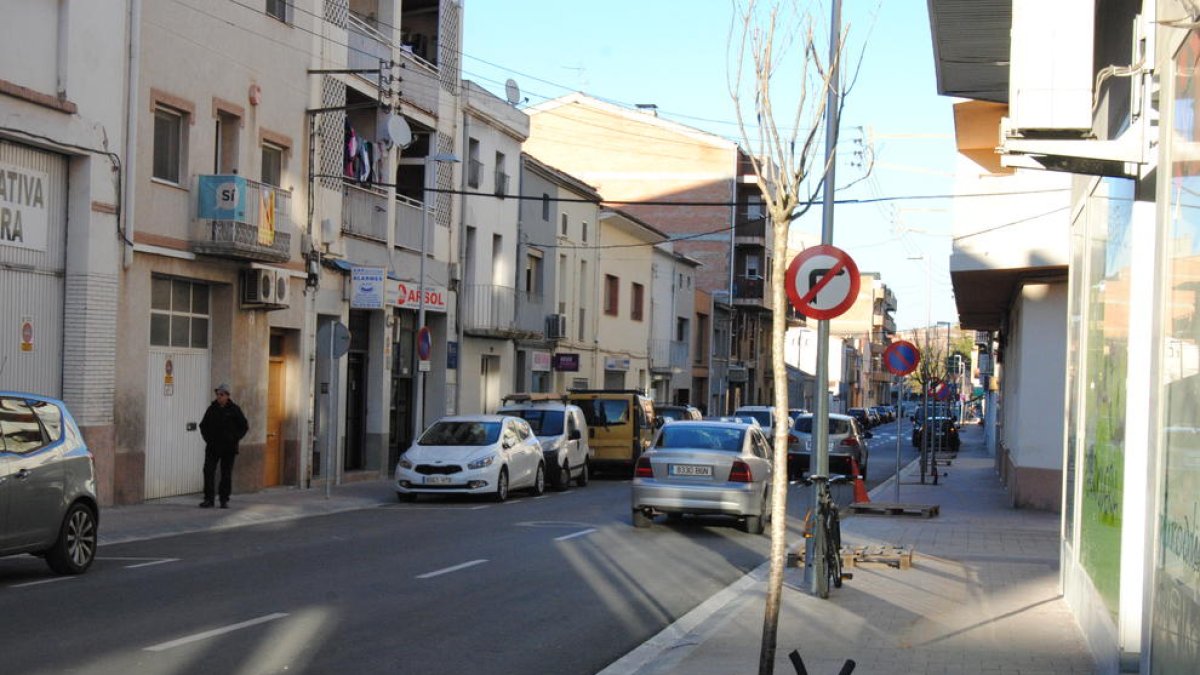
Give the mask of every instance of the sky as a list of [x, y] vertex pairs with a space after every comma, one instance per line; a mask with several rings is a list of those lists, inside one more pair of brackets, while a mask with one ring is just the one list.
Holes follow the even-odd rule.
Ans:
[[[900, 331], [940, 321], [958, 323], [948, 269], [952, 200], [920, 197], [952, 194], [954, 157], [952, 98], [937, 96], [926, 4], [923, 0], [847, 0], [843, 7], [843, 29], [848, 29], [846, 61], [859, 71], [842, 113], [836, 199], [888, 199], [866, 204], [838, 204], [834, 210], [834, 245], [848, 251], [862, 272], [878, 272], [897, 297], [896, 323]], [[728, 83], [729, 43], [733, 6], [730, 0], [609, 0], [587, 3], [558, 0], [464, 0], [463, 76], [503, 98], [507, 79], [519, 84], [523, 108], [576, 91], [620, 105], [655, 104], [660, 117], [741, 142]], [[818, 206], [792, 225], [793, 240], [820, 242], [821, 211]], [[813, 12], [823, 45], [830, 27], [829, 3], [799, 2]], [[852, 152], [866, 146], [875, 160], [869, 173], [856, 166]], [[776, 101], [786, 101], [787, 87], [780, 84]]]

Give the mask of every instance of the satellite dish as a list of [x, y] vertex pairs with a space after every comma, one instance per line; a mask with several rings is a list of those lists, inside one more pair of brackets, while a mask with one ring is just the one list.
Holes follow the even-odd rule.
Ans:
[[519, 104], [521, 100], [520, 90], [515, 80], [510, 78], [505, 83], [506, 96], [507, 100], [511, 105], [515, 106]]
[[388, 116], [384, 129], [384, 140], [397, 146], [403, 149], [407, 147], [412, 143], [413, 137], [411, 130], [409, 126], [402, 116], [392, 114]]

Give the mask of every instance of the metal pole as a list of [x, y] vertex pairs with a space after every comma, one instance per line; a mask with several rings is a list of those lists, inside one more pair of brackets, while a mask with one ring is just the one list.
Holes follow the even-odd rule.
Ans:
[[[831, 245], [833, 241], [836, 145], [838, 133], [840, 26], [841, 0], [833, 0], [831, 14], [829, 80], [827, 88], [825, 154], [826, 173], [823, 180], [822, 244]], [[829, 476], [828, 428], [829, 408], [828, 386], [829, 382], [828, 366], [830, 329], [829, 320], [818, 320], [817, 378], [817, 400], [813, 438], [815, 446], [812, 453], [813, 473], [819, 476]], [[825, 557], [826, 543], [822, 527], [817, 523], [814, 531], [812, 556], [807, 559], [813, 561], [812, 593], [824, 598], [828, 593]], [[821, 482], [813, 483], [812, 504], [815, 509], [819, 503]]]
[[327, 377], [329, 381], [327, 394], [329, 405], [329, 414], [327, 422], [328, 430], [328, 436], [325, 461], [326, 467], [325, 481], [326, 485], [326, 499], [330, 498], [331, 492], [333, 465], [332, 459], [334, 452], [336, 440], [336, 435], [335, 431], [336, 423], [335, 401], [333, 379], [335, 363], [334, 354], [334, 334], [333, 325], [331, 324], [328, 331], [329, 335], [329, 361]]
[[[435, 165], [427, 155], [424, 160], [424, 167], [421, 220], [419, 270], [418, 277], [418, 291], [419, 295], [416, 328], [418, 338], [425, 323], [426, 318], [425, 301], [425, 273], [429, 201], [429, 188], [430, 168]], [[423, 405], [425, 377], [424, 372], [420, 368], [419, 345], [414, 344], [415, 390], [414, 395], [412, 436], [415, 439], [423, 429]]]
[[903, 401], [900, 388], [903, 377], [896, 378], [896, 467], [896, 472], [894, 477], [895, 487], [895, 502], [900, 504], [900, 482], [901, 460], [901, 421], [903, 410]]

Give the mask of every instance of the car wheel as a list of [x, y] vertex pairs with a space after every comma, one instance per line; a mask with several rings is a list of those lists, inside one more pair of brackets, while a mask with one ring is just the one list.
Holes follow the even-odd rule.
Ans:
[[569, 464], [569, 460], [565, 460], [559, 471], [559, 475], [556, 487], [559, 491], [567, 491], [570, 486], [571, 480]]
[[582, 487], [586, 487], [590, 479], [589, 473], [590, 471], [590, 463], [585, 459], [585, 460], [579, 474], [576, 479], [577, 486]]
[[509, 491], [509, 483], [507, 469], [502, 467], [498, 475], [496, 489], [492, 496], [495, 502], [503, 502], [507, 500]]
[[535, 476], [534, 482], [530, 489], [531, 493], [535, 496], [540, 496], [544, 494], [546, 489], [545, 470], [545, 464], [539, 463]]
[[756, 516], [745, 516], [743, 524], [744, 530], [747, 534], [758, 535], [764, 533], [763, 517], [761, 514]]
[[94, 560], [97, 546], [97, 519], [92, 509], [81, 503], [75, 503], [69, 509], [63, 521], [57, 541], [46, 553], [46, 563], [56, 574], [80, 574], [87, 570]]
[[632, 512], [632, 523], [635, 528], [649, 528], [652, 524], [652, 518], [640, 509], [634, 509]]

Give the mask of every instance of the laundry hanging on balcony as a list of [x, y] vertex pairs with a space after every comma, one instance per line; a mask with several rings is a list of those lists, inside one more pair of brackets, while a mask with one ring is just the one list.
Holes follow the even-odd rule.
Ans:
[[377, 180], [378, 172], [375, 168], [376, 163], [380, 160], [382, 154], [377, 144], [364, 139], [347, 120], [345, 124], [344, 165], [344, 176], [356, 182], [369, 185]]

